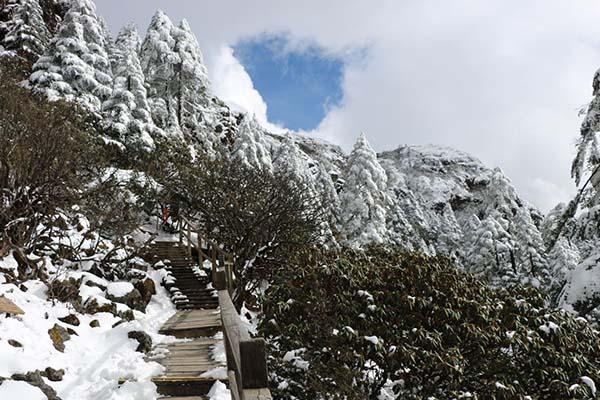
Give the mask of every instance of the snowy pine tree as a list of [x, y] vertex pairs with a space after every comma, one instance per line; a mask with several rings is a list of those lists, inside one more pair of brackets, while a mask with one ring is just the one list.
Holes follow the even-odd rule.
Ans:
[[313, 178], [307, 160], [294, 141], [290, 133], [287, 133], [283, 138], [273, 157], [273, 166], [275, 171], [279, 171], [292, 176], [299, 180], [309, 184], [311, 186], [313, 186]]
[[509, 234], [506, 229], [507, 223], [499, 213], [494, 213], [483, 220], [476, 231], [471, 236], [470, 244], [467, 256], [467, 270], [487, 280], [494, 286], [502, 286], [508, 283], [515, 283], [519, 282], [519, 277], [516, 272], [513, 251], [514, 244]]
[[112, 92], [112, 79], [109, 58], [107, 52], [107, 38], [103, 23], [97, 16], [94, 3], [89, 0], [74, 0], [60, 25], [56, 35], [51, 41], [43, 56], [33, 66], [34, 71], [30, 78], [30, 84], [36, 91], [44, 94], [51, 99], [63, 98], [72, 101], [76, 101], [95, 112], [99, 112], [102, 104]]
[[140, 45], [140, 39], [134, 25], [128, 25], [121, 30], [111, 51], [111, 62], [114, 76], [112, 93], [110, 97], [103, 105], [103, 110], [107, 127], [119, 141], [129, 148], [150, 150], [155, 146], [152, 137], [160, 134], [160, 130], [155, 126], [152, 120], [147, 99], [147, 93], [144, 83], [144, 77], [138, 56]]
[[512, 236], [515, 242], [515, 255], [517, 270], [521, 278], [522, 283], [528, 283], [535, 287], [546, 286], [550, 284], [550, 274], [548, 267], [542, 236], [532, 220], [528, 208], [522, 207], [517, 210], [516, 215], [512, 223]]
[[380, 165], [375, 152], [368, 143], [365, 135], [361, 134], [355, 145], [347, 161], [343, 175], [344, 186], [340, 194], [340, 232], [346, 244], [357, 247], [373, 243], [383, 243], [387, 240], [386, 211], [389, 201], [387, 194], [387, 177], [385, 171]]
[[248, 167], [272, 171], [273, 167], [268, 143], [265, 140], [258, 124], [254, 119], [250, 119], [250, 116], [245, 116], [238, 130], [237, 136], [235, 140], [231, 154], [232, 159], [237, 160]]
[[176, 40], [173, 35], [175, 28], [171, 21], [165, 13], [159, 10], [154, 16], [151, 22], [141, 48], [140, 57], [143, 72], [145, 76], [148, 93], [148, 101], [150, 106], [152, 117], [157, 126], [171, 133], [180, 134], [180, 129], [177, 112], [178, 102], [174, 95], [178, 90], [178, 83], [176, 79], [176, 71], [181, 64], [181, 57], [175, 49]]
[[2, 11], [8, 15], [8, 21], [0, 23], [0, 30], [5, 34], [1, 44], [6, 50], [13, 51], [33, 61], [34, 61], [46, 51], [50, 38], [50, 33], [47, 28], [43, 16], [43, 12], [38, 0], [9, 0]]
[[575, 245], [563, 237], [561, 237], [549, 253], [549, 267], [552, 278], [550, 289], [551, 293], [555, 295], [562, 289], [566, 282], [569, 272], [573, 270], [579, 265], [582, 260], [579, 251]]
[[449, 256], [455, 259], [460, 259], [459, 248], [459, 244], [463, 235], [462, 231], [456, 219], [454, 212], [449, 203], [446, 203], [441, 212], [439, 223], [436, 227], [436, 237], [437, 235], [436, 245], [437, 253]]
[[192, 32], [187, 20], [183, 20], [178, 28], [173, 31], [173, 36], [175, 40], [175, 52], [179, 55], [180, 63], [175, 65], [175, 78], [177, 82], [176, 93], [173, 94], [176, 100], [177, 115], [180, 126], [185, 130], [195, 132], [196, 134], [202, 118], [202, 109], [207, 103], [207, 91], [209, 85], [206, 68], [203, 62], [203, 58], [196, 38]]

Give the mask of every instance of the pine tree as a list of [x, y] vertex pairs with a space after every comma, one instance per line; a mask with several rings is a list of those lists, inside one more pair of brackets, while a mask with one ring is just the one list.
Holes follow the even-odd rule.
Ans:
[[472, 236], [467, 258], [468, 263], [467, 268], [468, 271], [488, 280], [494, 286], [503, 286], [509, 283], [515, 283], [519, 282], [519, 277], [516, 270], [513, 250], [514, 244], [509, 234], [506, 229], [507, 223], [500, 214], [496, 212], [484, 219]]
[[148, 90], [148, 101], [150, 106], [152, 117], [157, 126], [166, 131], [175, 134], [180, 134], [180, 129], [177, 112], [178, 102], [174, 95], [178, 90], [178, 82], [176, 78], [176, 72], [181, 64], [181, 57], [175, 49], [176, 41], [173, 35], [175, 28], [166, 14], [159, 10], [154, 16], [151, 22], [141, 48], [140, 55], [141, 66], [146, 80], [146, 86]]
[[340, 211], [340, 206], [339, 197], [334, 184], [331, 174], [327, 169], [323, 162], [316, 163], [316, 171], [314, 177], [314, 184], [316, 193], [321, 197], [322, 205], [325, 211], [324, 214], [324, 221], [321, 227], [321, 235], [323, 243], [335, 247], [339, 247], [336, 238], [335, 226], [337, 225], [337, 216]]
[[9, 0], [5, 7], [1, 12], [7, 15], [8, 21], [0, 23], [0, 29], [4, 34], [1, 44], [6, 50], [13, 51], [33, 61], [37, 60], [45, 51], [48, 45], [50, 38], [50, 34], [43, 18], [43, 12], [38, 0]]
[[551, 281], [542, 236], [532, 220], [529, 211], [526, 207], [522, 207], [517, 210], [516, 215], [512, 224], [512, 236], [515, 242], [515, 257], [517, 266], [517, 270], [521, 278], [522, 283], [528, 283], [536, 287], [549, 285]]
[[388, 234], [386, 227], [386, 209], [389, 203], [387, 192], [387, 177], [385, 171], [380, 165], [375, 152], [369, 144], [363, 133], [357, 141], [347, 161], [343, 175], [344, 185], [340, 195], [340, 231], [346, 243], [357, 248], [370, 243], [382, 243], [387, 240]]
[[268, 171], [272, 171], [273, 167], [268, 143], [265, 140], [257, 121], [249, 117], [245, 116], [238, 130], [237, 136], [234, 143], [231, 155], [232, 159], [240, 161], [243, 164], [251, 168], [264, 169]]
[[147, 99], [147, 93], [144, 83], [144, 77], [138, 56], [140, 45], [140, 39], [134, 25], [127, 25], [122, 29], [117, 38], [111, 52], [111, 62], [114, 76], [112, 93], [110, 97], [103, 105], [103, 110], [106, 124], [115, 137], [128, 148], [148, 150], [154, 148], [153, 136], [160, 135], [160, 131], [154, 124], [152, 120]]
[[206, 68], [203, 62], [203, 58], [196, 38], [192, 32], [187, 20], [183, 20], [178, 28], [173, 31], [173, 36], [175, 40], [175, 52], [179, 55], [180, 63], [175, 65], [175, 78], [177, 82], [177, 92], [173, 94], [177, 103], [177, 116], [180, 126], [185, 130], [191, 131], [198, 134], [198, 130], [202, 117], [202, 108], [208, 104], [207, 91], [209, 85]]
[[436, 233], [437, 239], [436, 244], [437, 253], [446, 255], [456, 259], [460, 259], [459, 244], [463, 235], [462, 231], [456, 219], [454, 212], [449, 203], [445, 203], [444, 208], [442, 209], [439, 221], [436, 227]]
[[550, 287], [550, 292], [555, 296], [557, 295], [566, 283], [569, 272], [575, 269], [582, 261], [578, 248], [562, 236], [556, 243], [549, 253], [549, 267], [552, 278], [552, 281]]
[[313, 186], [313, 178], [307, 161], [294, 141], [290, 133], [287, 133], [283, 138], [273, 157], [273, 166], [275, 171], [279, 171], [292, 176], [301, 181]]
[[30, 83], [35, 90], [46, 95], [49, 99], [64, 98], [71, 101], [77, 101], [92, 111], [99, 112], [102, 104], [112, 92], [112, 79], [109, 58], [106, 50], [107, 46], [106, 32], [102, 22], [97, 16], [94, 4], [89, 0], [74, 0], [59, 27], [57, 34], [51, 41], [45, 53], [33, 66], [34, 71], [30, 78]]

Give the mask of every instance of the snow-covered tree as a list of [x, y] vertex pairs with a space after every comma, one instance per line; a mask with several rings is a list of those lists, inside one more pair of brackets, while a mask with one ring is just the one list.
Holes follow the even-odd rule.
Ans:
[[203, 106], [207, 104], [207, 97], [206, 95], [209, 85], [206, 68], [203, 62], [203, 58], [196, 38], [192, 32], [187, 20], [183, 20], [177, 29], [172, 32], [175, 40], [175, 51], [179, 55], [180, 63], [175, 65], [175, 77], [177, 85], [174, 95], [176, 102], [178, 120], [181, 127], [185, 130], [191, 131], [198, 134], [198, 128], [201, 122]]
[[563, 237], [561, 237], [556, 243], [549, 253], [549, 267], [552, 277], [552, 282], [550, 286], [551, 293], [556, 294], [565, 285], [569, 272], [575, 269], [581, 261], [581, 257], [576, 246]]
[[143, 72], [145, 76], [148, 93], [148, 98], [153, 120], [161, 128], [172, 133], [180, 133], [180, 128], [177, 113], [177, 99], [173, 96], [177, 91], [178, 83], [175, 78], [177, 69], [181, 64], [181, 57], [175, 49], [176, 41], [174, 35], [175, 27], [167, 15], [159, 10], [153, 17], [142, 45], [140, 53], [140, 59]]
[[44, 53], [51, 37], [43, 18], [43, 12], [38, 0], [9, 0], [2, 11], [9, 16], [7, 22], [0, 22], [0, 30], [5, 34], [1, 44], [6, 50], [13, 51], [26, 57], [31, 60], [35, 60]]
[[317, 163], [314, 178], [314, 185], [316, 192], [321, 198], [322, 205], [325, 210], [325, 220], [321, 227], [321, 234], [324, 243], [333, 245], [337, 247], [337, 244], [335, 228], [337, 224], [337, 219], [340, 209], [339, 197], [336, 190], [331, 174], [323, 163]]
[[103, 105], [103, 110], [107, 127], [120, 142], [131, 148], [144, 149], [150, 149], [154, 147], [154, 143], [152, 137], [160, 134], [159, 130], [154, 124], [152, 120], [147, 99], [147, 93], [144, 83], [144, 77], [138, 56], [140, 45], [140, 39], [134, 25], [127, 25], [121, 31], [117, 37], [111, 53], [111, 61], [114, 78], [113, 83], [113, 90], [110, 97]]
[[33, 66], [34, 71], [30, 78], [30, 83], [35, 90], [46, 95], [51, 99], [63, 98], [71, 101], [75, 100], [92, 111], [99, 112], [102, 104], [112, 93], [112, 80], [110, 63], [106, 48], [107, 44], [106, 31], [102, 21], [98, 18], [94, 3], [89, 0], [74, 0], [59, 27], [57, 34], [51, 41], [43, 56]]
[[488, 280], [494, 286], [502, 286], [507, 283], [515, 283], [519, 282], [519, 277], [515, 268], [513, 252], [514, 243], [506, 229], [508, 224], [499, 213], [494, 213], [483, 220], [476, 231], [471, 235], [471, 239], [467, 257], [468, 264], [466, 270]]
[[459, 244], [463, 235], [462, 231], [456, 219], [454, 212], [449, 203], [445, 203], [444, 207], [439, 216], [439, 222], [436, 228], [436, 237], [437, 235], [436, 245], [437, 253], [452, 257], [458, 259], [460, 255], [459, 252]]
[[348, 159], [343, 174], [344, 186], [340, 194], [340, 231], [346, 244], [357, 247], [372, 243], [382, 243], [387, 240], [388, 234], [386, 224], [386, 211], [389, 201], [387, 194], [387, 179], [386, 172], [379, 163], [377, 155], [368, 142], [365, 135], [361, 134], [355, 145]]
[[536, 287], [549, 285], [551, 280], [542, 237], [539, 231], [533, 222], [531, 218], [529, 210], [525, 207], [521, 207], [517, 211], [512, 223], [512, 234], [515, 244], [515, 258], [518, 272], [521, 277], [521, 282], [531, 284]]
[[290, 133], [287, 133], [283, 138], [273, 157], [273, 166], [275, 171], [279, 171], [292, 176], [313, 186], [313, 177], [306, 159], [293, 139]]
[[273, 167], [268, 144], [264, 138], [259, 126], [257, 122], [248, 116], [245, 116], [238, 130], [237, 136], [234, 143], [231, 155], [232, 159], [237, 160], [248, 167], [272, 171]]

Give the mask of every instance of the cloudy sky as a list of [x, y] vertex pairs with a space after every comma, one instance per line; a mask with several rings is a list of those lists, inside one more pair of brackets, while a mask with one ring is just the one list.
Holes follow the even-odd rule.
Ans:
[[143, 32], [156, 8], [163, 9], [173, 20], [188, 19], [200, 42], [215, 92], [227, 101], [255, 114], [261, 122], [309, 132], [350, 149], [357, 136], [363, 130], [377, 151], [392, 149], [402, 144], [441, 144], [469, 152], [488, 165], [502, 167], [525, 198], [545, 211], [558, 202], [566, 200], [574, 190], [569, 171], [580, 122], [578, 111], [590, 101], [591, 79], [600, 62], [600, 2], [593, 0], [567, 1], [480, 0], [350, 1], [346, 0], [304, 1], [95, 0], [99, 10], [114, 32], [127, 22], [135, 21]]

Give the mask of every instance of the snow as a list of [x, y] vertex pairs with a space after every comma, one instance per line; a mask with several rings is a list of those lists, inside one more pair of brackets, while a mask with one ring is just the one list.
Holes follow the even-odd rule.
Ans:
[[589, 387], [593, 397], [595, 397], [597, 391], [595, 383], [592, 379], [586, 376], [583, 376], [579, 379], [581, 379], [581, 381]]
[[115, 282], [109, 284], [107, 288], [107, 294], [116, 298], [120, 298], [124, 297], [130, 293], [135, 289], [132, 283], [126, 282]]
[[47, 398], [41, 390], [25, 382], [15, 381], [7, 381], [0, 385], [0, 399], [10, 399], [33, 400], [47, 400]]
[[231, 399], [231, 395], [229, 390], [227, 389], [226, 385], [219, 381], [217, 381], [213, 386], [209, 392], [208, 394], [209, 398], [209, 400], [229, 400]]
[[364, 339], [369, 342], [376, 346], [380, 343], [380, 339], [376, 336], [365, 336]]
[[[66, 370], [62, 382], [49, 382], [63, 400], [94, 400], [98, 399], [123, 400], [145, 400], [157, 397], [155, 385], [149, 379], [162, 372], [163, 367], [155, 362], [146, 362], [143, 354], [136, 352], [137, 342], [128, 338], [127, 333], [134, 330], [144, 331], [150, 335], [154, 344], [171, 343], [175, 338], [160, 335], [158, 331], [162, 325], [175, 311], [167, 293], [160, 285], [165, 271], [150, 270], [148, 274], [154, 281], [158, 292], [149, 303], [145, 314], [134, 310], [135, 320], [111, 327], [121, 319], [105, 312], [92, 315], [76, 313], [70, 305], [46, 300], [46, 287], [42, 282], [33, 280], [24, 282], [29, 291], [23, 292], [13, 284], [0, 284], [0, 295], [4, 295], [15, 302], [26, 313], [18, 318], [0, 319], [0, 376], [9, 377], [13, 374], [41, 370], [49, 367]], [[61, 353], [53, 347], [47, 331], [56, 324], [70, 328], [78, 332], [65, 342], [65, 352]], [[74, 313], [80, 321], [80, 326], [72, 326], [62, 323], [57, 319]], [[24, 346], [18, 349], [8, 344], [9, 339], [17, 340]], [[0, 393], [9, 389], [13, 384], [7, 381], [0, 388]], [[100, 326], [94, 329], [89, 325], [92, 320], [99, 320]], [[128, 379], [127, 383], [119, 387], [117, 383], [120, 378]], [[99, 289], [82, 285], [83, 290]], [[13, 398], [0, 395], [0, 398]]]
[[554, 333], [559, 329], [559, 326], [556, 324], [550, 321], [548, 321], [543, 325], [539, 327], [539, 329], [549, 335], [549, 334]]

